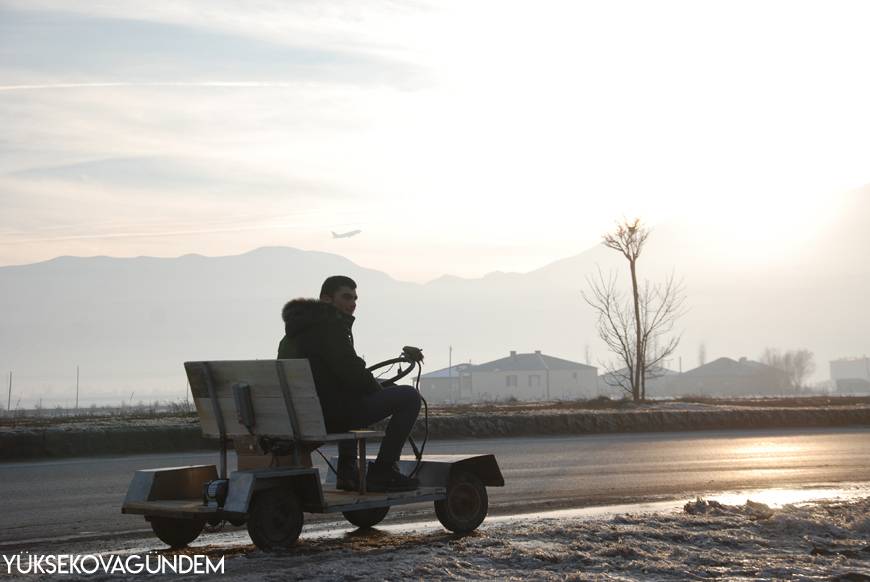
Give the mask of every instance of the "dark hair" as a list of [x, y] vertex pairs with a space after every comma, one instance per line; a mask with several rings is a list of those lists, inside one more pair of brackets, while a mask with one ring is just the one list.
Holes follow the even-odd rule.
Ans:
[[348, 287], [355, 290], [357, 286], [354, 280], [346, 276], [340, 275], [329, 276], [323, 283], [320, 292], [321, 297], [325, 295], [331, 297], [342, 287]]

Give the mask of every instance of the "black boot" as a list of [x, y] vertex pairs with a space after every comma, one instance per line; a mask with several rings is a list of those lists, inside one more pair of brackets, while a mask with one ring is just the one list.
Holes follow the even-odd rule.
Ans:
[[411, 491], [417, 489], [419, 483], [417, 479], [406, 476], [399, 471], [395, 463], [388, 464], [375, 462], [369, 466], [366, 480], [367, 490], [374, 492], [390, 492]]
[[351, 491], [359, 491], [359, 480], [357, 462], [357, 458], [347, 458], [339, 457], [337, 468], [336, 488], [340, 490]]

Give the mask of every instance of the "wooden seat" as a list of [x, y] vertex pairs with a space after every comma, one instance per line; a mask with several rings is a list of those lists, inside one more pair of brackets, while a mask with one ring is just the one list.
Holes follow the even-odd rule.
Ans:
[[[304, 359], [261, 360], [186, 362], [185, 367], [204, 436], [217, 438], [255, 435], [283, 438], [298, 442], [313, 443], [383, 436], [381, 431], [362, 430], [331, 434], [327, 432], [319, 400], [308, 361]], [[249, 428], [241, 423], [233, 386], [249, 386], [254, 423]]]
[[[383, 431], [357, 430], [328, 434], [308, 361], [304, 359], [281, 360], [202, 361], [185, 362], [185, 368], [204, 436], [222, 439], [222, 461], [221, 476], [225, 477], [225, 448], [227, 441], [235, 441], [241, 464], [241, 455], [262, 456], [271, 452], [272, 456], [269, 466], [280, 466], [275, 457], [285, 457], [286, 464], [311, 466], [310, 452], [323, 443], [355, 439], [364, 462], [365, 439], [384, 437]], [[276, 452], [287, 448], [283, 455]]]

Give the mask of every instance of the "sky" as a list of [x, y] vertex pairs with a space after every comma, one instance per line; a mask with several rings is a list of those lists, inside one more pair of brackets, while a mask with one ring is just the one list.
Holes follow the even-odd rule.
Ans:
[[[0, 265], [25, 264], [64, 255], [159, 256], [239, 254], [261, 246], [278, 245], [333, 252], [402, 280], [426, 281], [445, 274], [474, 277], [496, 270], [525, 272], [591, 247], [618, 218], [638, 216], [652, 224], [681, 219], [721, 238], [730, 258], [740, 261], [765, 241], [799, 236], [835, 210], [839, 193], [870, 183], [870, 78], [868, 74], [870, 7], [866, 2], [713, 2], [277, 1], [0, 0]], [[362, 230], [352, 239], [332, 239], [330, 231]]]

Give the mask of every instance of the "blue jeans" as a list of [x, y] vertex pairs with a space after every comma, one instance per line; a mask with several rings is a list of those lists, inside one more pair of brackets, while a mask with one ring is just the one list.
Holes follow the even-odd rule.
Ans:
[[[404, 444], [410, 434], [420, 410], [421, 402], [419, 394], [412, 386], [403, 385], [383, 388], [380, 392], [367, 396], [363, 399], [351, 418], [351, 427], [355, 429], [363, 428], [390, 416], [376, 461], [379, 464], [391, 464], [399, 459]], [[338, 447], [340, 459], [357, 459], [356, 440], [339, 441]]]

